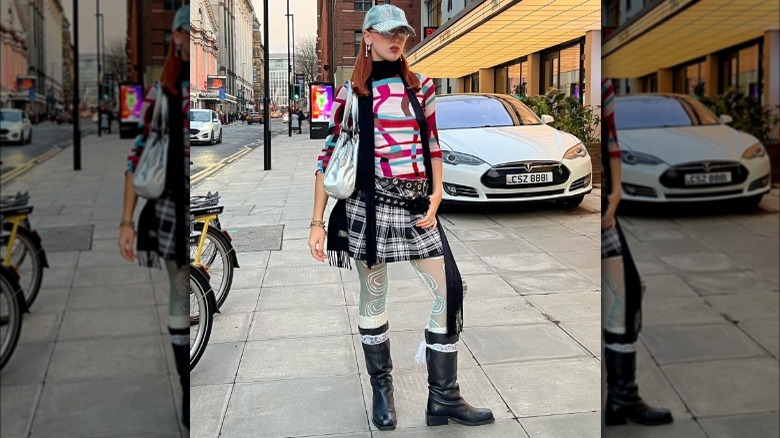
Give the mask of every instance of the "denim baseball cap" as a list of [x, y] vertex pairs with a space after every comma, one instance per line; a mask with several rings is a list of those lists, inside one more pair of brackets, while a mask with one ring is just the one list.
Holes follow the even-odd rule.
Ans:
[[172, 30], [175, 31], [179, 29], [182, 29], [189, 32], [190, 28], [190, 10], [189, 5], [185, 5], [178, 9], [174, 17], [172, 25]]
[[409, 25], [403, 10], [395, 6], [387, 4], [373, 6], [368, 12], [365, 17], [363, 25], [363, 30], [373, 29], [380, 32], [387, 32], [400, 27], [406, 28], [412, 36], [416, 35], [413, 27]]

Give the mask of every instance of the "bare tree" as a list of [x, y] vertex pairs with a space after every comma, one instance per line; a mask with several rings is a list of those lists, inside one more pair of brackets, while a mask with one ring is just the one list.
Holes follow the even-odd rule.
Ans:
[[306, 84], [319, 80], [319, 60], [317, 54], [316, 37], [312, 36], [307, 36], [298, 39], [295, 43], [295, 63], [296, 73], [303, 73]]
[[107, 74], [113, 74], [116, 82], [118, 84], [124, 81], [127, 77], [128, 64], [126, 48], [124, 39], [120, 38], [115, 38], [110, 41], [106, 49], [106, 64], [105, 68]]

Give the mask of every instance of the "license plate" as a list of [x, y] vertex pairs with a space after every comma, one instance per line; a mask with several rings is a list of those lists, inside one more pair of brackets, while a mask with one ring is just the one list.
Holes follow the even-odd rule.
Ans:
[[685, 185], [707, 185], [728, 183], [732, 180], [730, 172], [714, 172], [712, 173], [707, 173], [687, 174], [684, 178]]
[[540, 173], [512, 174], [506, 176], [506, 184], [509, 185], [534, 184], [550, 182], [553, 181], [553, 172], [538, 172]]

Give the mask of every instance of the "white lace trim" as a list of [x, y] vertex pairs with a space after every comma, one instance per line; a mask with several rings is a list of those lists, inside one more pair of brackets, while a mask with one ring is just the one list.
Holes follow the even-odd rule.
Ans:
[[437, 351], [447, 353], [453, 352], [457, 352], [457, 344], [428, 344], [424, 341], [422, 341], [419, 346], [415, 359], [417, 364], [421, 364], [425, 362], [425, 348], [426, 346], [431, 349]]
[[378, 335], [361, 335], [361, 343], [368, 345], [378, 345], [388, 340], [388, 331]]
[[636, 352], [635, 344], [605, 344], [604, 347], [613, 351], [624, 353], [631, 353]]

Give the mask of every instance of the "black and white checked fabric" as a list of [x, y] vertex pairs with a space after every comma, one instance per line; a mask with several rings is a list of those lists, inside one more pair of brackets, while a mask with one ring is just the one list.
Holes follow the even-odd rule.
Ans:
[[622, 255], [622, 246], [620, 241], [618, 232], [616, 227], [609, 229], [601, 229], [601, 258], [618, 257]]
[[[423, 218], [425, 214], [413, 214], [403, 208], [384, 203], [376, 202], [376, 233], [377, 263], [384, 263], [434, 257], [443, 255], [443, 247], [437, 227], [427, 230], [414, 226], [417, 221]], [[348, 227], [349, 255], [356, 260], [365, 260], [366, 247], [366, 204], [361, 191], [346, 200], [346, 212]], [[376, 182], [377, 195], [406, 199], [421, 196], [426, 196], [427, 180], [408, 180], [377, 177]]]

